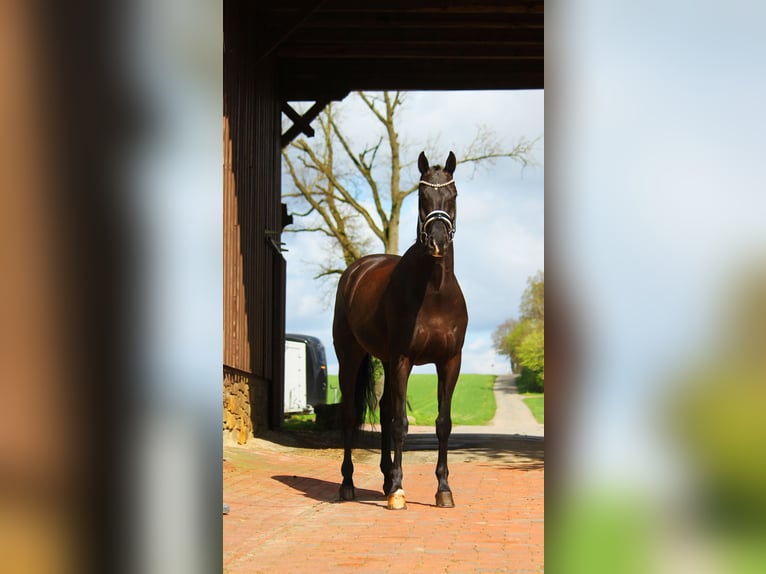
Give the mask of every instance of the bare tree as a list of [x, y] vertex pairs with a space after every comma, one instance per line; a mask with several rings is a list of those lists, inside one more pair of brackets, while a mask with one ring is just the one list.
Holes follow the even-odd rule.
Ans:
[[[375, 127], [363, 143], [353, 142], [341, 120], [340, 105], [329, 105], [318, 118], [317, 139], [310, 144], [305, 138], [296, 139], [282, 151], [284, 166], [292, 181], [293, 190], [284, 194], [294, 213], [296, 225], [287, 231], [319, 233], [329, 238], [341, 253], [321, 264], [319, 276], [341, 273], [345, 267], [358, 258], [373, 251], [397, 254], [399, 249], [399, 233], [401, 210], [406, 199], [418, 190], [417, 182], [402, 185], [402, 172], [415, 162], [402, 162], [404, 152], [397, 124], [398, 115], [405, 102], [405, 92], [366, 93], [357, 91], [356, 96], [370, 114]], [[534, 163], [532, 149], [536, 141], [523, 138], [510, 150], [504, 149], [494, 132], [485, 126], [479, 126], [475, 138], [468, 148], [458, 152], [461, 164], [490, 163], [500, 158], [509, 158], [526, 166]], [[424, 146], [429, 154], [432, 142]], [[406, 154], [415, 158], [418, 153]]]

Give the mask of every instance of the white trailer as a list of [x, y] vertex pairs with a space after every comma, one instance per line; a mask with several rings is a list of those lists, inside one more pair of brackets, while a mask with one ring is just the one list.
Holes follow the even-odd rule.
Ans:
[[290, 413], [303, 412], [310, 409], [307, 402], [306, 369], [306, 355], [307, 351], [305, 342], [286, 340], [285, 345], [284, 397], [284, 413]]

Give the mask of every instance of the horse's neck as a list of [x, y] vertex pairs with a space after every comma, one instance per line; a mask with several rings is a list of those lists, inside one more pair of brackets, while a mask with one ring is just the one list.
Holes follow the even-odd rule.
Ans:
[[452, 244], [450, 245], [444, 257], [440, 258], [434, 258], [426, 254], [419, 254], [418, 269], [422, 271], [421, 278], [432, 291], [441, 292], [448, 283], [454, 280], [454, 261]]
[[445, 259], [447, 257], [434, 261], [434, 270], [431, 277], [430, 286], [437, 292], [443, 291], [445, 284], [452, 274], [451, 271], [451, 265], [448, 269]]

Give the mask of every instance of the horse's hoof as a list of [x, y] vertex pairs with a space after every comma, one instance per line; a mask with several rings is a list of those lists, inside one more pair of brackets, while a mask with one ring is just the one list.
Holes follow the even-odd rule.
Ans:
[[399, 489], [392, 493], [388, 496], [387, 507], [391, 510], [399, 510], [406, 509], [406, 504], [405, 493], [403, 489]]
[[451, 508], [455, 506], [451, 491], [438, 491], [435, 496], [436, 502], [437, 507], [447, 508]]
[[340, 500], [350, 501], [355, 499], [355, 491], [354, 486], [350, 485], [341, 485], [339, 492]]

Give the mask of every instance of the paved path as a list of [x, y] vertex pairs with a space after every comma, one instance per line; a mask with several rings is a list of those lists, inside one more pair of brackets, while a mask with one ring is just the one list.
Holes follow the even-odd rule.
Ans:
[[224, 572], [231, 574], [308, 572], [398, 574], [506, 572], [543, 572], [544, 500], [544, 456], [542, 430], [526, 419], [507, 378], [497, 383], [498, 412], [488, 427], [454, 427], [450, 447], [450, 480], [457, 507], [445, 510], [434, 506], [436, 445], [433, 427], [412, 428], [406, 444], [403, 466], [408, 508], [404, 511], [388, 511], [381, 491], [382, 477], [378, 468], [379, 456], [376, 433], [362, 433], [362, 447], [354, 451], [357, 501], [338, 503], [341, 450], [318, 439], [281, 432], [251, 440], [247, 445], [224, 447], [224, 501], [231, 509], [223, 518]]
[[[457, 425], [453, 427], [453, 434], [490, 434], [513, 435], [528, 437], [544, 438], [544, 425], [538, 423], [520, 395], [514, 381], [515, 375], [501, 375], [496, 378], [494, 389], [496, 404], [496, 412], [494, 418], [485, 426], [461, 426]], [[431, 433], [435, 431], [433, 426], [421, 427], [410, 426], [410, 433]]]

